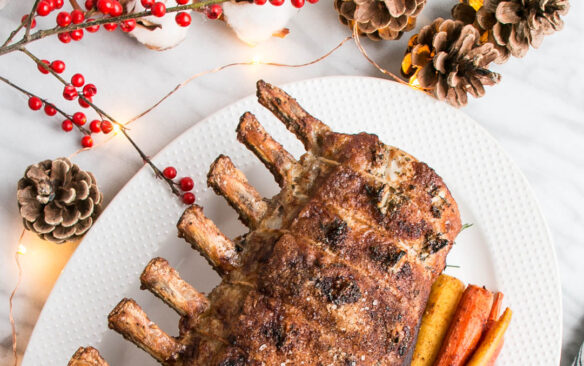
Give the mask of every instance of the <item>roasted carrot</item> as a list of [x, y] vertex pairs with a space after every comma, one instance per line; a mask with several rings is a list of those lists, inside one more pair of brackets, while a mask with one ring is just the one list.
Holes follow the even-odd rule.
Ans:
[[451, 324], [441, 347], [434, 366], [462, 366], [469, 359], [479, 342], [485, 328], [493, 303], [493, 294], [489, 291], [483, 288], [473, 285], [469, 285], [462, 296]]
[[499, 317], [500, 312], [501, 310], [503, 297], [503, 293], [499, 292], [498, 291], [495, 295], [494, 301], [488, 318], [487, 321], [487, 327], [485, 331], [485, 333], [489, 330]]
[[497, 357], [503, 342], [503, 337], [508, 327], [511, 320], [512, 314], [511, 310], [507, 308], [501, 317], [493, 325], [488, 331], [476, 350], [467, 364], [467, 366], [486, 366], [493, 363]]
[[466, 286], [459, 280], [453, 277], [441, 273], [432, 286], [430, 294], [422, 320], [411, 364], [411, 366], [432, 366], [454, 315], [459, 301]]

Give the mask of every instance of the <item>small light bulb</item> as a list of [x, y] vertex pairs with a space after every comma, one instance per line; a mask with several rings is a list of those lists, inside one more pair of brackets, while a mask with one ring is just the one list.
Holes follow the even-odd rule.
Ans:
[[21, 244], [20, 244], [17, 249], [17, 253], [22, 255], [26, 254], [27, 250], [25, 246]]
[[115, 124], [113, 124], [112, 127], [113, 127], [112, 129], [114, 134], [116, 134], [120, 133], [121, 129], [119, 125]]
[[252, 59], [252, 64], [256, 65], [261, 63], [261, 56], [259, 55], [254, 55]]

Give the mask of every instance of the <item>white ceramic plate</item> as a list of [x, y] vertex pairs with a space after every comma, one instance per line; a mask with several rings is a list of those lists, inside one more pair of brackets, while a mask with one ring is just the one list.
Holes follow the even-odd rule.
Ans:
[[[380, 79], [357, 77], [331, 77], [304, 81], [283, 86], [310, 112], [341, 133], [365, 131], [378, 134], [385, 143], [397, 146], [426, 162], [442, 176], [459, 204], [463, 221], [475, 225], [461, 234], [447, 261], [461, 268], [449, 268], [448, 272], [468, 282], [483, 285], [506, 294], [504, 304], [512, 308], [515, 314], [498, 365], [555, 365], [559, 364], [561, 341], [561, 301], [559, 276], [552, 243], [539, 207], [525, 178], [490, 135], [463, 113], [409, 88]], [[165, 257], [199, 291], [209, 292], [220, 280], [206, 262], [182, 240], [177, 238], [175, 225], [184, 208], [168, 191], [167, 186], [154, 178], [149, 168], [143, 168], [120, 192], [107, 208], [70, 260], [48, 299], [36, 326], [23, 361], [24, 366], [51, 365], [64, 366], [79, 345], [94, 345], [112, 365], [156, 365], [147, 355], [107, 327], [107, 313], [124, 297], [134, 297], [156, 323], [170, 334], [177, 334], [177, 316], [151, 294], [139, 290], [139, 274], [153, 256]], [[205, 207], [205, 212], [226, 234], [234, 236], [244, 231], [232, 210], [206, 187], [205, 178], [210, 164], [220, 152], [229, 155], [263, 195], [270, 196], [277, 192], [277, 186], [262, 164], [236, 140], [235, 128], [242, 113], [249, 110], [255, 113], [270, 133], [297, 157], [302, 153], [301, 144], [251, 95], [218, 112], [186, 131], [156, 156], [155, 161], [160, 166], [171, 164], [195, 178], [197, 202]]]

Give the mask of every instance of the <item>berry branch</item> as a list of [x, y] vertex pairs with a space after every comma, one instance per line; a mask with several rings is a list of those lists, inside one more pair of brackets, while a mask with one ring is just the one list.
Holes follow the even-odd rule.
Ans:
[[[75, 119], [74, 118], [55, 105], [35, 94], [13, 83], [9, 80], [2, 76], [0, 76], [0, 80], [24, 94], [29, 97], [28, 106], [33, 110], [39, 110], [44, 104], [45, 108], [45, 113], [50, 116], [54, 116], [57, 112], [67, 119], [65, 122], [70, 122], [71, 124], [71, 130], [73, 127], [71, 120]], [[90, 135], [90, 131], [84, 127], [77, 124], [74, 124], [84, 135]]]
[[[92, 108], [102, 118], [106, 118], [118, 127], [120, 131], [138, 153], [145, 164], [148, 164], [154, 172], [157, 178], [163, 179], [169, 186], [173, 194], [180, 197], [181, 193], [177, 187], [179, 184], [184, 189], [182, 181], [178, 184], [171, 179], [176, 175], [176, 169], [174, 176], [171, 178], [156, 166], [152, 161], [135, 142], [127, 132], [127, 127], [123, 124], [119, 122], [109, 114], [93, 103], [91, 99], [87, 97], [84, 93], [78, 93], [74, 86], [69, 83], [55, 71], [53, 67], [47, 67], [46, 63], [33, 54], [27, 49], [23, 47], [20, 50], [37, 64], [38, 70], [45, 69], [65, 86], [64, 92], [64, 96], [70, 95], [78, 96], [84, 103]], [[86, 118], [84, 114], [80, 112], [75, 113], [72, 117], [63, 112], [62, 114], [68, 118], [72, 119], [76, 126], [80, 126], [85, 124]], [[89, 131], [85, 130], [87, 133], [82, 142], [83, 146], [87, 148], [92, 146], [93, 144]], [[2, 80], [6, 82], [20, 91], [32, 97], [33, 94], [19, 87], [2, 77]], [[183, 196], [183, 201], [190, 201], [191, 192], [187, 197]], [[40, 98], [33, 96], [41, 102]], [[41, 109], [35, 106], [36, 110]], [[69, 98], [74, 99], [74, 97]]]
[[[139, 19], [149, 16], [154, 16], [161, 17], [168, 13], [182, 12], [189, 10], [197, 11], [219, 3], [225, 2], [227, 0], [205, 0], [207, 1], [195, 2], [190, 4], [180, 5], [163, 9], [159, 6], [154, 6], [149, 10], [136, 13], [132, 13], [109, 17], [104, 17], [94, 20], [90, 20], [80, 23], [72, 23], [65, 26], [58, 25], [52, 28], [38, 31], [32, 34], [27, 34], [20, 40], [14, 43], [10, 43], [16, 34], [23, 28], [22, 24], [16, 29], [11, 34], [0, 49], [0, 55], [6, 54], [20, 49], [24, 46], [30, 43], [46, 37], [57, 34], [67, 34], [68, 32], [95, 27], [107, 24], [112, 24]], [[26, 28], [29, 30], [33, 27], [35, 10], [38, 14], [40, 10], [35, 7], [28, 16], [27, 20], [31, 26]], [[46, 14], [42, 11], [39, 15]], [[36, 0], [37, 3], [43, 0]], [[153, 3], [158, 4], [165, 5], [162, 3]]]

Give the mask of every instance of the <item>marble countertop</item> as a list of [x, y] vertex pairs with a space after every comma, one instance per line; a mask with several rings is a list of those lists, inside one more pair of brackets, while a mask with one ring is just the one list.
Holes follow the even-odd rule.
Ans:
[[[564, 334], [561, 365], [570, 365], [584, 336], [584, 212], [584, 50], [581, 39], [584, 32], [584, 4], [574, 0], [564, 30], [546, 38], [539, 50], [531, 50], [526, 57], [493, 68], [504, 76], [499, 86], [487, 88], [486, 97], [471, 101], [463, 110], [491, 133], [521, 168], [534, 188], [550, 227], [555, 243], [562, 281]], [[331, 49], [350, 33], [340, 25], [330, 2], [322, 0], [319, 4], [305, 7], [289, 24], [291, 32], [285, 39], [274, 38], [254, 48], [243, 45], [222, 23], [206, 21], [196, 16], [186, 41], [174, 49], [161, 53], [148, 50], [120, 32], [91, 34], [81, 42], [65, 45], [52, 38], [32, 44], [29, 48], [44, 59], [64, 59], [70, 72], [81, 72], [100, 89], [95, 101], [123, 121], [142, 111], [178, 83], [198, 72], [231, 62], [251, 60], [259, 55], [263, 61], [302, 63], [316, 58]], [[12, 364], [8, 297], [18, 279], [14, 255], [22, 228], [15, 200], [15, 185], [27, 166], [44, 159], [70, 155], [78, 149], [78, 135], [67, 135], [59, 129], [59, 120], [27, 109], [26, 98], [0, 83], [0, 114], [3, 120], [0, 141], [0, 227], [3, 237], [0, 253], [0, 364]], [[322, 63], [302, 68], [286, 69], [263, 66], [238, 67], [202, 77], [178, 92], [153, 112], [132, 126], [131, 135], [148, 154], [153, 155], [187, 128], [216, 110], [254, 92], [256, 79], [262, 78], [276, 84], [327, 75], [346, 75], [383, 76], [361, 56], [353, 43], [348, 43]], [[50, 245], [27, 233], [23, 240], [29, 252], [20, 258], [24, 273], [23, 281], [15, 299], [15, 314], [18, 330], [18, 353], [22, 354], [44, 303], [62, 268], [78, 244]], [[124, 139], [116, 138], [104, 145], [75, 156], [73, 161], [97, 176], [107, 204], [142, 165], [136, 153]], [[15, 53], [0, 57], [0, 74], [33, 91], [59, 101], [60, 86], [48, 76], [41, 75], [25, 55]], [[387, 69], [397, 70], [408, 36], [399, 41], [386, 43], [364, 42], [372, 57]], [[29, 6], [29, 2], [13, 1], [0, 11], [0, 38], [4, 39]], [[419, 18], [418, 25], [428, 24], [435, 16], [448, 17], [451, 3], [430, 2]]]

